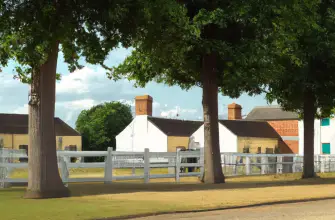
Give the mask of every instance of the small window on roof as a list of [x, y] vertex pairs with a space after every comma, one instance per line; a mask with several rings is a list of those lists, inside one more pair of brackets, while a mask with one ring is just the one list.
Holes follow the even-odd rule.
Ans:
[[321, 126], [329, 126], [330, 124], [330, 119], [328, 118], [324, 118], [322, 119], [321, 120]]

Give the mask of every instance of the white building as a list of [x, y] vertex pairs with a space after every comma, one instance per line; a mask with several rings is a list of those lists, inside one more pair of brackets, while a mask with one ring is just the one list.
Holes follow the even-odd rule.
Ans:
[[132, 122], [119, 134], [116, 137], [116, 151], [137, 152], [143, 152], [146, 147], [152, 152], [176, 152], [176, 148], [188, 148], [190, 141], [190, 136], [202, 125], [202, 121], [191, 121], [171, 119], [164, 118], [152, 117], [152, 97], [148, 95], [143, 96], [137, 96], [135, 100], [135, 105], [136, 115]]
[[[274, 153], [276, 149], [279, 145], [280, 135], [265, 121], [255, 121], [245, 120], [241, 119], [241, 106], [234, 103], [229, 105], [228, 106], [228, 120], [219, 120], [219, 130], [220, 152], [243, 153]], [[196, 131], [191, 135], [195, 142], [199, 142], [201, 148], [204, 146], [204, 124]]]
[[[333, 118], [324, 118], [326, 119], [319, 120], [315, 120], [314, 125], [314, 154], [335, 154], [335, 119]], [[303, 120], [299, 121], [299, 154], [303, 155], [304, 153], [304, 135]]]

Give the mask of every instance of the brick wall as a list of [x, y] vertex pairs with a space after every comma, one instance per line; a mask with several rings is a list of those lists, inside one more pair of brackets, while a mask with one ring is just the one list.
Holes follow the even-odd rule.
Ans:
[[[268, 121], [268, 122], [277, 132], [280, 136], [299, 136], [298, 121], [299, 120], [284, 120], [280, 121]], [[299, 151], [299, 141], [290, 140], [286, 140], [284, 141], [280, 141], [279, 145], [281, 150], [280, 149], [281, 153], [296, 153], [296, 155]]]
[[293, 154], [298, 154], [299, 152], [299, 143], [300, 142], [296, 141], [287, 140], [283, 141], [282, 140], [280, 141], [279, 142], [280, 153], [286, 154], [295, 153]]
[[282, 121], [268, 121], [268, 122], [277, 132], [280, 136], [298, 136], [298, 120], [284, 120]]

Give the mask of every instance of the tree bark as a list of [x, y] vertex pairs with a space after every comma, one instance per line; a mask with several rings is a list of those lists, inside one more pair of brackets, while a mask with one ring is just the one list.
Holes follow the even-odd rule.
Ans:
[[203, 55], [202, 65], [203, 65], [202, 75], [203, 93], [203, 98], [202, 102], [203, 106], [204, 126], [204, 175], [202, 181], [206, 183], [225, 183], [225, 178], [222, 171], [220, 151], [219, 138], [218, 115], [218, 94], [217, 73], [216, 69], [217, 65], [216, 60], [216, 56], [214, 53]]
[[34, 70], [32, 74], [31, 93], [31, 98], [29, 102], [29, 145], [28, 150], [29, 154], [28, 169], [28, 188], [25, 195], [25, 198], [53, 198], [66, 197], [70, 195], [69, 191], [64, 185], [60, 177], [58, 169], [56, 151], [56, 142], [54, 124], [55, 96], [56, 72], [58, 53], [58, 43], [56, 43], [51, 50], [47, 60], [38, 70]]
[[304, 105], [303, 110], [304, 118], [303, 116], [304, 124], [304, 149], [303, 170], [303, 174], [302, 178], [312, 178], [316, 176], [314, 170], [314, 123], [316, 110], [315, 103], [315, 98], [313, 92], [308, 89], [304, 92]]

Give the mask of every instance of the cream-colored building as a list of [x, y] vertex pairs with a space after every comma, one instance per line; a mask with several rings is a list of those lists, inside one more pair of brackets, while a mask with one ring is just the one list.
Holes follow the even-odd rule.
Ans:
[[[23, 149], [27, 150], [29, 144], [28, 127], [28, 115], [18, 114], [0, 114], [0, 147], [11, 149]], [[56, 142], [57, 150], [65, 150], [82, 151], [82, 139], [80, 134], [75, 130], [59, 118], [55, 118], [55, 124]]]

